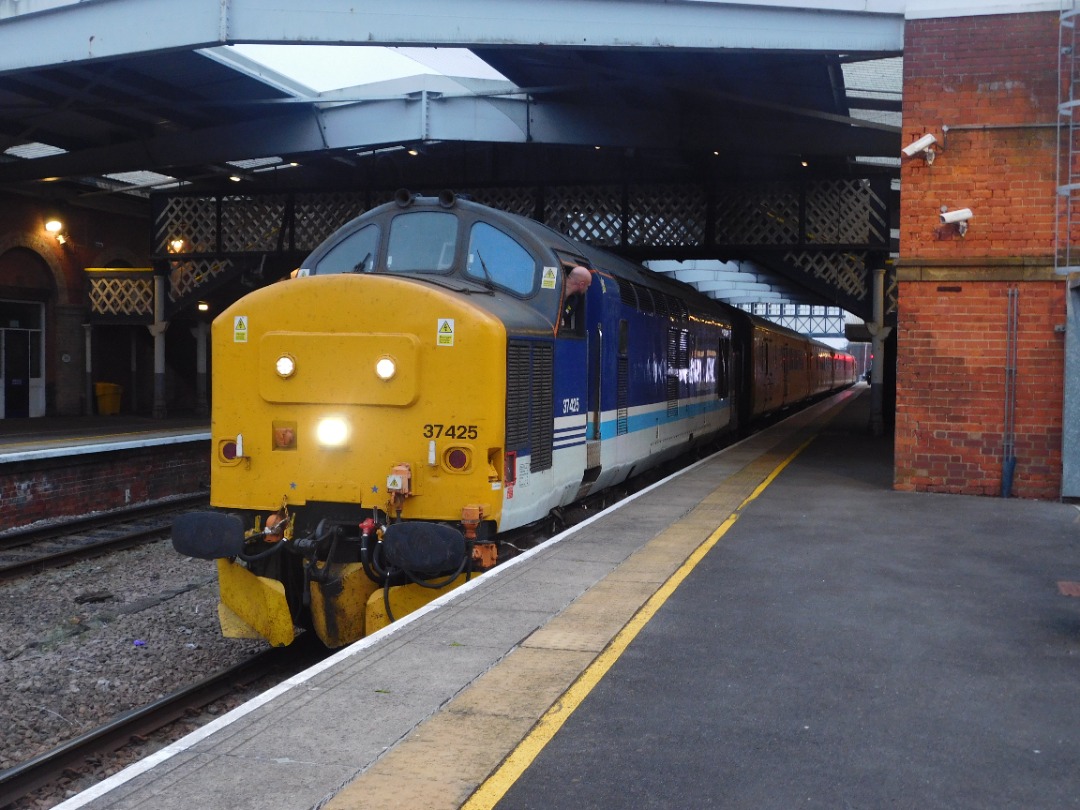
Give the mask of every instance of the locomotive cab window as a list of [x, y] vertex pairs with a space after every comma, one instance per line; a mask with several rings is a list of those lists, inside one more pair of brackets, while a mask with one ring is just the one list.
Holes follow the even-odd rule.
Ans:
[[514, 239], [487, 223], [477, 222], [471, 228], [466, 271], [469, 277], [504, 288], [523, 296], [532, 293], [535, 287], [537, 263], [533, 256]]
[[563, 295], [560, 315], [559, 336], [584, 337], [586, 330], [585, 321], [586, 291], [575, 287], [571, 284], [570, 277], [575, 267], [585, 265], [578, 262], [568, 262], [564, 257], [562, 261], [563, 283]]
[[457, 242], [458, 220], [455, 215], [447, 212], [428, 212], [418, 211], [398, 215], [391, 221], [386, 260], [386, 271], [396, 273], [434, 273], [443, 274], [449, 271], [453, 266]]
[[348, 235], [323, 255], [314, 269], [314, 273], [320, 275], [355, 272], [368, 272], [373, 269], [378, 248], [379, 228], [375, 225], [370, 225]]

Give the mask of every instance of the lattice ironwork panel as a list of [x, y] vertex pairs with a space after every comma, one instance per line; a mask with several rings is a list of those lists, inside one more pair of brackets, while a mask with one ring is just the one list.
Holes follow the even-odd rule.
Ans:
[[618, 246], [621, 242], [622, 220], [622, 186], [563, 186], [550, 188], [545, 199], [545, 224], [572, 238], [596, 245]]
[[[367, 199], [365, 194], [360, 192], [341, 192], [318, 194], [298, 194], [295, 199], [294, 208], [294, 247], [298, 250], [312, 250], [316, 247], [338, 228], [367, 210]], [[392, 199], [392, 192], [385, 192], [385, 198], [373, 199], [373, 205], [379, 205]]]
[[169, 285], [169, 297], [170, 301], [176, 302], [221, 275], [231, 270], [234, 263], [228, 259], [200, 259], [194, 260], [170, 262]]
[[[155, 224], [154, 241], [154, 254], [161, 255], [172, 252], [177, 253], [208, 253], [217, 251], [217, 197], [170, 197], [161, 211]], [[170, 246], [175, 240], [182, 243], [180, 250], [174, 250]]]
[[715, 218], [715, 243], [722, 245], [793, 245], [799, 242], [799, 190], [792, 185], [769, 184], [758, 186], [731, 186], [718, 190], [714, 208]]
[[767, 319], [805, 335], [843, 337], [845, 332], [844, 311], [839, 307], [830, 307], [815, 305], [759, 302], [751, 304], [741, 305], [740, 308]]
[[512, 187], [510, 188], [475, 188], [462, 190], [461, 194], [475, 202], [529, 218], [533, 218], [536, 212], [536, 201], [537, 191], [535, 187]]
[[153, 275], [141, 272], [138, 276], [101, 276], [95, 275], [89, 279], [89, 291], [90, 307], [92, 315], [113, 316], [144, 316], [153, 317], [154, 305], [154, 286]]
[[[886, 319], [895, 322], [898, 309], [898, 286], [896, 270], [894, 266], [888, 266], [886, 270], [885, 281], [884, 304], [884, 312]], [[887, 317], [892, 314], [891, 320]]]
[[784, 258], [786, 263], [808, 275], [823, 281], [831, 287], [841, 291], [854, 300], [862, 302], [867, 300], [868, 292], [866, 262], [866, 254], [857, 252], [836, 252], [827, 254], [811, 252], [788, 252]]
[[287, 197], [283, 195], [261, 195], [257, 197], [241, 196], [221, 197], [221, 250], [226, 253], [249, 252], [270, 252], [278, 249], [287, 206]]
[[701, 245], [704, 241], [707, 209], [707, 199], [703, 188], [699, 186], [657, 185], [630, 186], [628, 193], [629, 218], [628, 243], [636, 245], [681, 247]]
[[868, 244], [871, 239], [870, 214], [871, 192], [868, 182], [857, 180], [841, 180], [814, 184], [808, 187], [806, 193], [806, 237], [808, 242], [839, 244]]

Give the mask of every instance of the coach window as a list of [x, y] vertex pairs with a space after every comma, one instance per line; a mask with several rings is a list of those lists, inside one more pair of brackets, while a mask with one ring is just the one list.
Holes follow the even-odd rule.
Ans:
[[505, 288], [523, 296], [530, 294], [534, 290], [536, 274], [536, 260], [515, 240], [501, 231], [484, 222], [477, 222], [472, 226], [465, 274], [473, 278]]
[[397, 215], [391, 223], [387, 249], [386, 270], [395, 273], [447, 273], [453, 266], [457, 242], [458, 220], [454, 214], [439, 212], [413, 212]]
[[730, 375], [729, 368], [731, 360], [732, 342], [729, 330], [725, 329], [719, 341], [717, 363], [717, 396], [722, 399], [730, 397]]
[[347, 236], [335, 245], [319, 260], [314, 273], [320, 275], [354, 272], [370, 272], [373, 268], [378, 247], [379, 231], [377, 225], [369, 225]]

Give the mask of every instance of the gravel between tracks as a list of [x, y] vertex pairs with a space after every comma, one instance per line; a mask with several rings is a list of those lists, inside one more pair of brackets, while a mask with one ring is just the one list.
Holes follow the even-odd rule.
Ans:
[[[214, 562], [187, 558], [174, 552], [168, 539], [0, 584], [0, 707], [0, 770], [9, 768], [92, 729], [107, 720], [243, 660], [267, 645], [261, 641], [222, 639], [218, 625], [216, 569]], [[47, 809], [96, 779], [44, 793], [13, 807]], [[100, 778], [127, 763], [104, 764]]]

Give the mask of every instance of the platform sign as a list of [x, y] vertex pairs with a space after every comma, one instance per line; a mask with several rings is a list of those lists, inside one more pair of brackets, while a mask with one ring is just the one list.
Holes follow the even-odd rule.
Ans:
[[247, 316], [234, 316], [234, 342], [239, 343], [244, 343], [248, 342], [248, 320]]
[[455, 319], [441, 318], [438, 321], [436, 346], [454, 346], [455, 324]]

